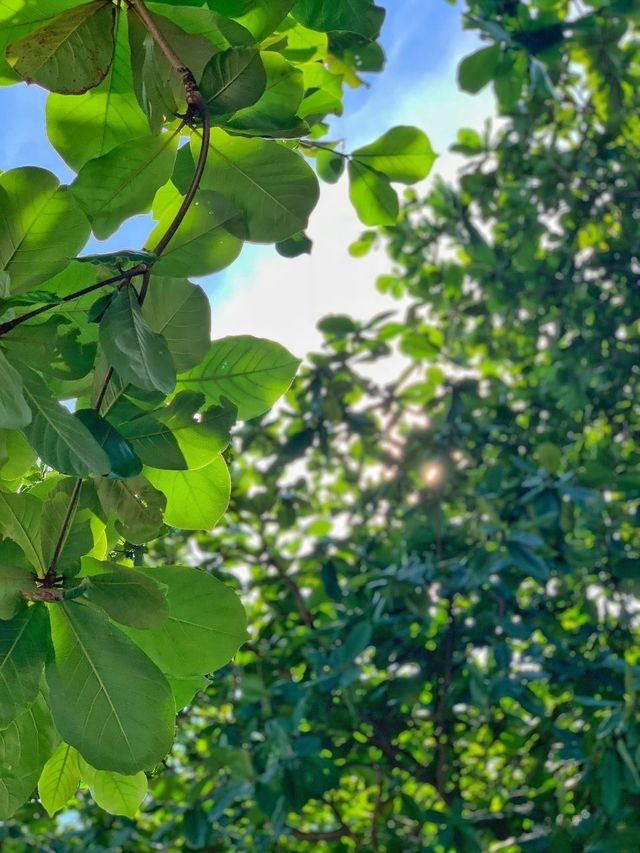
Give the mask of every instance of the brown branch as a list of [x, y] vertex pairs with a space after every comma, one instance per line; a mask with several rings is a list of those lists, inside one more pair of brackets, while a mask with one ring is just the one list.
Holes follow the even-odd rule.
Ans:
[[306, 627], [312, 630], [315, 628], [313, 616], [307, 606], [301, 591], [295, 581], [287, 572], [286, 567], [277, 555], [270, 555], [270, 559], [272, 564], [276, 569], [280, 578], [285, 584], [293, 596], [299, 614]]
[[309, 842], [336, 841], [347, 836], [351, 836], [351, 832], [346, 828], [340, 828], [335, 830], [326, 831], [306, 832], [298, 830], [292, 830], [292, 834], [296, 839]]

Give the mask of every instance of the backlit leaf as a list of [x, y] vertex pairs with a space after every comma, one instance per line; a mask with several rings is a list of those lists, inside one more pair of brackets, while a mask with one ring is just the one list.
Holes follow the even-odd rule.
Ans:
[[[168, 683], [154, 664], [118, 629], [86, 605], [72, 601], [50, 606], [54, 655], [47, 663], [46, 675], [50, 696], [50, 704], [55, 723], [65, 741], [75, 747], [94, 767], [126, 774], [137, 773], [140, 769], [152, 767], [162, 759], [171, 746], [174, 727], [174, 702]], [[102, 733], [98, 739], [95, 732]]]
[[112, 62], [114, 51], [114, 31], [116, 16], [116, 7], [107, 0], [95, 0], [65, 11], [49, 20], [41, 27], [10, 45], [6, 52], [7, 62], [28, 82], [35, 82], [52, 91], [67, 94], [81, 93], [96, 86], [104, 79]]
[[213, 403], [218, 403], [225, 397], [237, 406], [239, 419], [254, 418], [264, 413], [289, 389], [300, 363], [285, 348], [274, 342], [249, 336], [227, 337], [212, 343], [207, 357], [195, 368], [179, 377], [178, 387], [182, 389], [200, 391]]

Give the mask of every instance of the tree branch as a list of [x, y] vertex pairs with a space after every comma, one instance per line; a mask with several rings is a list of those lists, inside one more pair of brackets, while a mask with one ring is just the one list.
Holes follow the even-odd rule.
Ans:
[[[186, 121], [193, 120], [196, 114], [201, 118], [203, 130], [198, 160], [193, 176], [184, 199], [177, 213], [153, 251], [157, 258], [162, 254], [184, 219], [197, 193], [206, 165], [209, 147], [210, 125], [207, 108], [190, 69], [184, 65], [159, 31], [152, 17], [141, 0], [127, 0], [130, 7], [138, 16], [165, 55], [176, 72], [181, 76], [185, 89], [188, 108]], [[45, 576], [48, 586], [53, 586], [57, 579], [57, 562], [64, 546], [79, 498], [82, 480], [78, 480], [70, 498], [62, 530], [57, 542], [52, 562]], [[143, 264], [114, 280], [129, 283], [135, 275], [143, 275], [143, 281], [139, 297], [139, 305], [143, 304], [147, 294], [150, 280], [150, 268]], [[97, 397], [95, 409], [99, 413], [114, 373], [113, 367], [109, 367]]]
[[10, 321], [0, 324], [0, 336], [1, 336], [13, 330], [25, 322], [51, 310], [61, 304], [73, 301], [96, 290], [108, 285], [120, 283], [143, 273], [147, 268], [147, 264], [141, 264], [116, 276], [111, 277], [100, 281], [74, 292], [62, 298], [54, 303], [49, 303]]

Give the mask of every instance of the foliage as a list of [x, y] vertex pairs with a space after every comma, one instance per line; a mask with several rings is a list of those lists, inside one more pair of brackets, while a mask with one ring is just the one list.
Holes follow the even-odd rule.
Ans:
[[[500, 97], [502, 121], [496, 131], [463, 130], [455, 147], [467, 160], [458, 186], [439, 182], [425, 200], [410, 195], [398, 224], [364, 235], [355, 253], [384, 241], [395, 267], [377, 286], [400, 300], [400, 316], [381, 315], [365, 325], [339, 315], [321, 321], [327, 348], [310, 359], [278, 419], [244, 426], [235, 444], [233, 501], [224, 529], [189, 539], [177, 535], [152, 544], [150, 560], [161, 565], [181, 548], [208, 569], [236, 576], [247, 587], [251, 640], [184, 714], [180, 748], [151, 783], [152, 799], [138, 820], [108, 823], [84, 807], [77, 827], [58, 834], [55, 849], [75, 848], [286, 850], [576, 851], [630, 853], [638, 849], [639, 772], [637, 614], [639, 549], [638, 334], [636, 228], [638, 57], [634, 5], [581, 5], [593, 30], [563, 23], [569, 4], [477, 1], [469, 19], [522, 71], [514, 98], [504, 100], [499, 66], [488, 72]], [[538, 47], [547, 28], [556, 34], [548, 50]], [[626, 110], [613, 110], [617, 82]], [[31, 812], [32, 832], [43, 826]]]
[[[47, 131], [51, 143], [77, 175], [68, 187], [46, 170], [29, 166], [0, 173], [0, 739], [0, 819], [9, 819], [37, 788], [42, 805], [53, 816], [84, 783], [99, 806], [116, 815], [134, 816], [147, 791], [147, 772], [155, 772], [173, 745], [176, 716], [211, 673], [228, 663], [247, 638], [245, 613], [235, 590], [200, 568], [143, 564], [138, 547], [177, 530], [211, 530], [226, 510], [229, 499], [228, 444], [234, 423], [263, 415], [290, 386], [299, 361], [278, 344], [245, 336], [212, 341], [207, 295], [188, 278], [220, 271], [236, 259], [245, 241], [282, 244], [284, 254], [311, 248], [304, 231], [319, 195], [318, 179], [305, 156], [313, 158], [328, 115], [341, 112], [343, 84], [360, 85], [357, 69], [380, 70], [383, 58], [376, 42], [385, 13], [370, 0], [339, 0], [327, 16], [318, 2], [187, 0], [145, 4], [142, 0], [6, 0], [0, 8], [0, 83], [28, 82], [48, 88]], [[423, 132], [405, 127], [352, 155], [341, 154], [390, 194], [392, 182], [413, 183], [428, 173], [433, 157]], [[133, 215], [151, 212], [157, 222], [143, 249], [80, 256], [90, 235], [102, 240], [114, 234]], [[355, 202], [364, 221], [389, 221], [372, 213], [377, 197], [367, 190]]]

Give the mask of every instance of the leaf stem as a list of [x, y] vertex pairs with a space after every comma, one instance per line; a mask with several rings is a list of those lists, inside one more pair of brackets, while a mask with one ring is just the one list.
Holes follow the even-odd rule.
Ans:
[[57, 566], [63, 549], [70, 531], [83, 483], [82, 479], [77, 479], [74, 485], [63, 521], [62, 525], [51, 561], [43, 580], [43, 586], [48, 587], [53, 586], [57, 578]]

